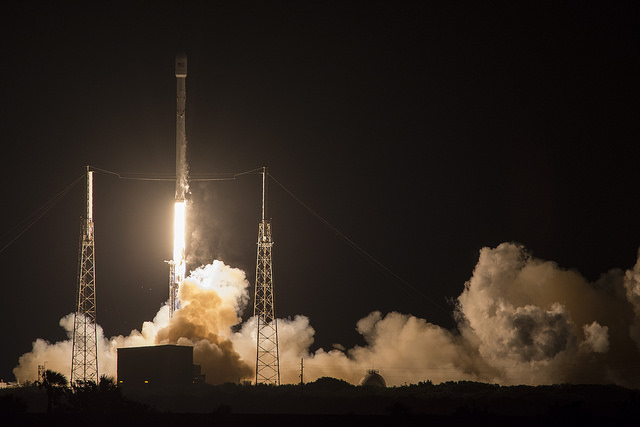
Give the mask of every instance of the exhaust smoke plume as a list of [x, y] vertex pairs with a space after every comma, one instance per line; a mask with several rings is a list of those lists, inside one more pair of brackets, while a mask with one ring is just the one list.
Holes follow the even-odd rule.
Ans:
[[207, 382], [214, 384], [229, 382], [237, 382], [252, 375], [252, 369], [241, 359], [228, 338], [232, 327], [241, 321], [239, 314], [246, 304], [248, 297], [246, 276], [241, 270], [229, 268], [219, 261], [197, 269], [182, 284], [179, 295], [182, 306], [174, 315], [168, 325], [158, 331], [155, 340], [157, 344], [169, 344], [190, 345], [194, 347], [194, 363], [200, 365]]
[[[99, 374], [115, 377], [117, 366], [117, 348], [170, 344], [189, 345], [194, 347], [194, 363], [201, 365], [202, 373], [206, 375], [206, 381], [213, 384], [237, 381], [252, 377], [253, 371], [236, 353], [229, 338], [232, 327], [241, 321], [239, 315], [245, 307], [249, 298], [247, 289], [249, 285], [243, 271], [225, 265], [220, 261], [215, 261], [211, 264], [198, 268], [182, 283], [179, 294], [182, 307], [174, 313], [174, 317], [170, 319], [168, 305], [162, 306], [152, 322], [144, 322], [140, 331], [134, 330], [127, 336], [105, 337], [102, 328], [98, 325], [97, 329]], [[60, 320], [60, 324], [67, 332], [68, 340], [51, 344], [40, 338], [33, 343], [32, 351], [20, 357], [19, 364], [13, 371], [19, 382], [37, 380], [37, 366], [46, 362], [46, 367], [66, 375], [70, 372], [74, 316], [72, 312]]]
[[[435, 382], [469, 380], [502, 384], [611, 383], [633, 387], [640, 387], [640, 261], [630, 271], [610, 270], [595, 283], [590, 283], [577, 272], [560, 268], [555, 263], [534, 258], [520, 244], [504, 243], [495, 248], [483, 248], [473, 273], [457, 300], [455, 330], [448, 330], [410, 314], [373, 312], [356, 324], [367, 345], [310, 352], [315, 331], [305, 316], [278, 320], [281, 383], [298, 383], [300, 358], [304, 358], [304, 379], [309, 382], [325, 375], [357, 383], [371, 366], [377, 368], [390, 386], [429, 380]], [[153, 322], [145, 322], [140, 332], [134, 331], [128, 336], [105, 339], [99, 327], [100, 374], [115, 375], [115, 351], [117, 347], [173, 343], [194, 345], [194, 363], [201, 364], [209, 383], [253, 379], [256, 353], [256, 321], [252, 317], [233, 332], [232, 328], [240, 323], [240, 315], [248, 303], [248, 283], [243, 272], [216, 261], [193, 272], [181, 289], [182, 307], [169, 322], [167, 306], [161, 308]], [[65, 373], [70, 370], [71, 341], [50, 344], [38, 338], [31, 352], [22, 356], [14, 372], [19, 381], [36, 379], [37, 365], [47, 360], [47, 368]], [[72, 314], [60, 320], [65, 329], [73, 328]]]

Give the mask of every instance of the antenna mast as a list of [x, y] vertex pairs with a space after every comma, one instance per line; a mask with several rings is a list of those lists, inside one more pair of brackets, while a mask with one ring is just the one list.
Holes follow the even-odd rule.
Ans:
[[271, 250], [273, 245], [271, 231], [271, 221], [266, 219], [266, 188], [267, 169], [263, 167], [262, 215], [258, 234], [255, 296], [254, 301], [254, 314], [257, 324], [256, 384], [262, 383], [276, 385], [280, 384], [277, 326], [277, 320], [275, 316], [274, 294], [272, 274], [272, 261]]
[[93, 173], [87, 165], [87, 182], [86, 197], [87, 205], [86, 218], [82, 219], [77, 288], [76, 309], [74, 321], [74, 328], [71, 375], [71, 384], [81, 381], [89, 381], [98, 382], [97, 342], [96, 323], [95, 263], [94, 244], [93, 201]]

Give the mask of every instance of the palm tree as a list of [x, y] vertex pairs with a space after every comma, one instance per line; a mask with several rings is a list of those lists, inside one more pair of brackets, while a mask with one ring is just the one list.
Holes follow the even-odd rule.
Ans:
[[65, 376], [61, 373], [50, 370], [46, 370], [42, 375], [42, 379], [39, 383], [40, 388], [44, 387], [47, 392], [47, 413], [51, 413], [54, 405], [60, 396], [66, 392], [68, 382]]
[[113, 377], [105, 376], [107, 375], [102, 375], [99, 380], [98, 387], [98, 389], [102, 392], [116, 392], [118, 389], [116, 385], [115, 380]]

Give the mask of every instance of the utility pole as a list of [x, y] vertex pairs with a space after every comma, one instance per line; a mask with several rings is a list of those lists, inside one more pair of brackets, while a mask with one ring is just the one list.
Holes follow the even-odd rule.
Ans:
[[98, 382], [97, 338], [96, 325], [95, 261], [94, 246], [93, 199], [93, 173], [87, 165], [87, 177], [86, 198], [87, 206], [86, 217], [82, 221], [81, 239], [79, 253], [78, 279], [77, 286], [76, 309], [74, 321], [73, 348], [72, 353], [71, 382], [72, 386], [77, 380]]
[[262, 204], [262, 214], [258, 232], [255, 294], [254, 303], [254, 315], [257, 325], [256, 385], [260, 383], [279, 385], [280, 381], [277, 328], [277, 320], [275, 314], [274, 293], [272, 271], [272, 244], [271, 221], [266, 219], [266, 196], [267, 188], [266, 184], [267, 174], [266, 167], [263, 167], [262, 175], [263, 181]]
[[301, 395], [303, 392], [304, 381], [304, 377], [303, 375], [304, 369], [303, 358], [301, 358], [300, 363], [300, 389]]

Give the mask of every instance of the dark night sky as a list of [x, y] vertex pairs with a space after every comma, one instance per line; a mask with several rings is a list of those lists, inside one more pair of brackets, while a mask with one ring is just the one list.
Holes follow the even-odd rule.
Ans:
[[[278, 318], [306, 314], [316, 331], [316, 347], [340, 343], [348, 347], [362, 342], [354, 324], [372, 310], [408, 312], [444, 327], [453, 327], [451, 299], [457, 297], [472, 274], [480, 248], [508, 241], [520, 242], [536, 256], [579, 271], [592, 281], [611, 268], [632, 268], [640, 245], [638, 186], [640, 181], [638, 107], [640, 8], [632, 1], [582, 2], [573, 1], [496, 3], [435, 1], [238, 2], [22, 2], [4, 6], [1, 20], [0, 133], [2, 144], [3, 207], [0, 211], [0, 248], [16, 236], [22, 222], [82, 174], [86, 164], [117, 172], [162, 175], [175, 173], [175, 53], [184, 50], [188, 54], [187, 101], [188, 158], [193, 176], [246, 171], [263, 166], [300, 199], [403, 281], [374, 266], [271, 181], [268, 204], [274, 232], [274, 274]], [[168, 267], [163, 261], [171, 257], [174, 183], [121, 180], [105, 173], [95, 173], [95, 206], [98, 319], [107, 336], [127, 333], [153, 317], [168, 295]], [[56, 342], [65, 336], [57, 321], [74, 309], [80, 216], [85, 212], [82, 181], [1, 254], [2, 288], [0, 378], [13, 380], [12, 369], [37, 337]], [[211, 255], [254, 276], [257, 228], [260, 212], [260, 176], [248, 174], [235, 181], [192, 183], [199, 230]]]

